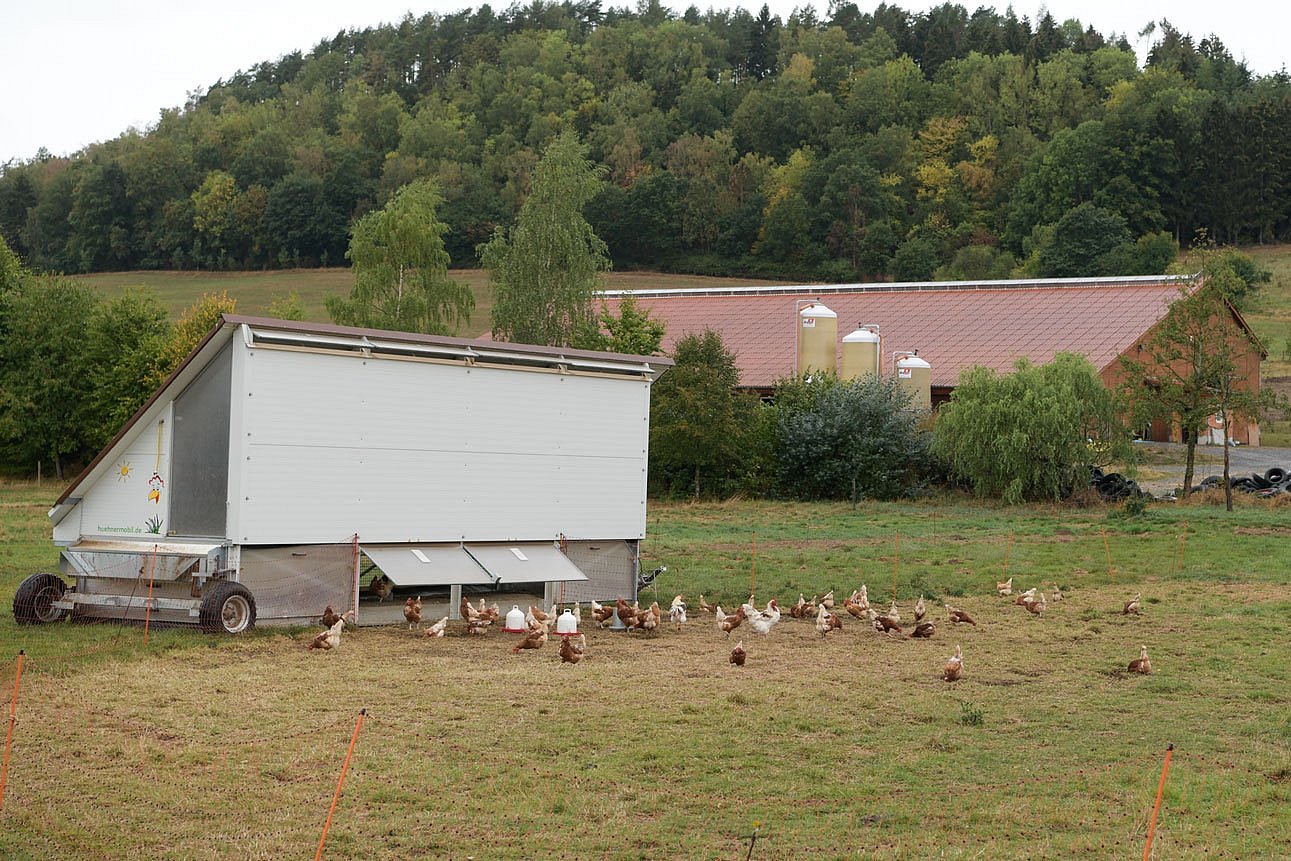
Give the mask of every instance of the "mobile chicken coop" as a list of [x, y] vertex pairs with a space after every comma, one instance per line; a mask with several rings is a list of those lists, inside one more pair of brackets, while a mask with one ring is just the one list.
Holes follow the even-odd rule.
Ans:
[[72, 617], [134, 618], [198, 624], [208, 631], [240, 632], [258, 621], [289, 624], [315, 619], [326, 605], [359, 610], [360, 572], [378, 568], [398, 587], [448, 587], [454, 608], [463, 587], [479, 592], [509, 586], [573, 600], [633, 595], [636, 589], [640, 540], [644, 537], [650, 385], [672, 363], [667, 359], [351, 328], [225, 315], [173, 374], [61, 496], [49, 512], [63, 576], [35, 573], [20, 585], [13, 604], [17, 621], [33, 623]]

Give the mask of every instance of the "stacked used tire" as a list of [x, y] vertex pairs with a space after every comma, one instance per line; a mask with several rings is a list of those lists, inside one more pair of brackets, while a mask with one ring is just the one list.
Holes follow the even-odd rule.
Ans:
[[[1248, 477], [1230, 477], [1229, 484], [1234, 489], [1267, 497], [1285, 493], [1291, 493], [1291, 470], [1279, 467], [1267, 469], [1263, 474], [1253, 473]], [[1223, 481], [1222, 476], [1211, 475], [1197, 485], [1202, 489], [1220, 486]]]
[[1092, 467], [1090, 471], [1090, 484], [1104, 501], [1119, 501], [1130, 498], [1139, 498], [1147, 495], [1136, 482], [1117, 472], [1105, 473], [1098, 467]]

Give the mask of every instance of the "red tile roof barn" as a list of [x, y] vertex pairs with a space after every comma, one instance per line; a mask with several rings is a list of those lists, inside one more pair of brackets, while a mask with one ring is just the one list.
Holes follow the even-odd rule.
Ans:
[[[796, 299], [816, 299], [839, 315], [838, 340], [864, 324], [879, 324], [885, 368], [894, 350], [916, 350], [932, 367], [932, 386], [953, 388], [961, 371], [976, 364], [1007, 373], [1020, 356], [1039, 364], [1049, 362], [1058, 351], [1085, 355], [1097, 370], [1102, 371], [1165, 315], [1169, 304], [1180, 297], [1180, 289], [1196, 283], [1191, 276], [1151, 276], [1113, 279], [1051, 279], [1027, 281], [958, 282], [636, 291], [637, 304], [667, 326], [663, 349], [670, 355], [678, 338], [710, 328], [720, 333], [726, 348], [734, 352], [743, 387], [766, 388], [794, 372], [797, 324]], [[605, 293], [606, 304], [617, 311], [619, 291]]]

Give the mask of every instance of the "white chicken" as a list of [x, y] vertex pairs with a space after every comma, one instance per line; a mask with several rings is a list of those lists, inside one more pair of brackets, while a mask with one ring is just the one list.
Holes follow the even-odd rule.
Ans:
[[345, 619], [343, 615], [326, 631], [319, 633], [306, 647], [310, 650], [331, 650], [339, 647], [341, 639], [341, 631], [345, 624]]
[[753, 614], [748, 614], [748, 622], [753, 629], [764, 635], [769, 635], [770, 631], [781, 618], [781, 612], [774, 597], [768, 603], [765, 611], [759, 612], [755, 610]]
[[448, 621], [448, 616], [446, 616], [425, 630], [425, 636], [429, 637], [440, 638], [444, 637]]

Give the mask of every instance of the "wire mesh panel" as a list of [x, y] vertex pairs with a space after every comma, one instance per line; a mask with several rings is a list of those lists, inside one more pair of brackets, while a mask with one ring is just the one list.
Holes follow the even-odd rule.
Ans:
[[637, 542], [626, 540], [608, 540], [604, 541], [568, 541], [565, 550], [570, 560], [587, 576], [588, 580], [559, 584], [555, 586], [558, 597], [567, 602], [572, 601], [608, 600], [620, 597], [629, 599], [633, 596], [637, 566]]
[[242, 548], [239, 580], [255, 597], [258, 622], [262, 624], [291, 624], [316, 620], [329, 605], [338, 613], [353, 608], [355, 589], [354, 550], [352, 543], [321, 545], [301, 545]]

